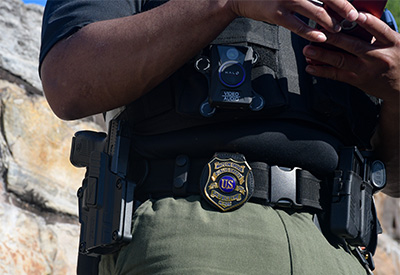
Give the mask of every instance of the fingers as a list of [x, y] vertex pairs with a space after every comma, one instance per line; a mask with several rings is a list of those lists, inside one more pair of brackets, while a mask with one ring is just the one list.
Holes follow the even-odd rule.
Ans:
[[361, 80], [359, 75], [357, 73], [365, 70], [364, 65], [357, 57], [341, 51], [323, 49], [317, 46], [308, 45], [303, 49], [303, 53], [307, 60], [316, 60], [321, 63], [326, 64], [325, 66], [317, 65], [309, 65], [306, 67], [306, 71], [311, 74], [315, 76], [326, 78], [348, 83], [357, 86]]
[[349, 1], [345, 0], [346, 1], [330, 0], [324, 0], [324, 4], [330, 8], [338, 14], [343, 18], [344, 18], [351, 22], [355, 21], [358, 17], [358, 11], [351, 5]]
[[277, 23], [290, 30], [300, 36], [310, 41], [317, 42], [321, 43], [326, 42], [327, 38], [325, 34], [322, 32], [313, 28], [312, 28], [306, 24], [296, 16], [294, 15], [290, 15], [292, 16], [287, 16], [283, 22], [282, 23], [278, 22]]
[[324, 4], [318, 0], [295, 0], [290, 2], [290, 6], [286, 6], [286, 12], [282, 12], [282, 19], [279, 19], [279, 24], [289, 29], [295, 33], [311, 41], [320, 41], [325, 40], [325, 35], [318, 30], [311, 30], [293, 21], [288, 19], [288, 14], [293, 15], [293, 13], [298, 13], [314, 21], [324, 29], [332, 33], [338, 33], [341, 29], [340, 24], [333, 15], [329, 13], [327, 9], [331, 9], [342, 17], [351, 22], [357, 20], [359, 15], [356, 9], [346, 0], [324, 0]]
[[364, 13], [360, 13], [359, 17], [356, 22], [363, 28], [367, 30], [370, 33], [379, 41], [386, 44], [386, 43], [395, 42], [396, 32], [391, 29], [388, 25], [378, 18], [370, 14]]
[[352, 36], [340, 33], [336, 34], [326, 33], [328, 39], [326, 43], [336, 46], [328, 49], [325, 47], [310, 45], [306, 46], [303, 50], [306, 59], [315, 61], [306, 67], [306, 71], [315, 76], [327, 78], [347, 83], [357, 87], [371, 95], [377, 96], [383, 99], [390, 98], [390, 94], [394, 92], [398, 93], [399, 89], [400, 62], [400, 35], [394, 31], [379, 19], [372, 15], [360, 13], [357, 23], [364, 28], [374, 36], [376, 40], [373, 44]]
[[327, 10], [322, 6], [317, 4], [312, 0], [306, 1], [299, 1], [297, 5], [293, 7], [293, 11], [306, 17], [314, 21], [324, 28], [324, 29], [334, 33], [340, 31], [340, 26], [338, 22], [332, 16], [328, 14]]
[[338, 33], [336, 34], [326, 33], [327, 39], [326, 43], [336, 47], [343, 50], [356, 56], [360, 56], [364, 55], [375, 48], [371, 43], [360, 39], [356, 37], [352, 36], [348, 34]]
[[[295, 1], [287, 2], [283, 1], [283, 6], [275, 17], [275, 23], [280, 25], [286, 28], [308, 40], [316, 42], [323, 42], [327, 39], [325, 34], [321, 30], [317, 30], [310, 27], [298, 18], [295, 14], [299, 14], [308, 18], [314, 21], [328, 31], [334, 33], [339, 32], [341, 28], [339, 22], [337, 22], [335, 18], [329, 14], [327, 10], [315, 0], [293, 0]], [[350, 13], [351, 20], [355, 20], [358, 16], [358, 14], [354, 8], [349, 4], [347, 0], [334, 0], [335, 2], [344, 3], [342, 13]], [[340, 9], [340, 4], [336, 4], [336, 9]], [[355, 13], [351, 13], [350, 11], [355, 11]]]
[[356, 86], [358, 79], [358, 75], [352, 72], [344, 70], [340, 70], [336, 68], [332, 67], [314, 66], [307, 66], [306, 68], [306, 72], [318, 77], [326, 78], [343, 82]]
[[[358, 65], [356, 57], [350, 55], [343, 52], [337, 51], [323, 50], [319, 47], [308, 45], [303, 49], [303, 53], [307, 59], [312, 60], [316, 60], [322, 63], [338, 69], [350, 71], [356, 71]], [[326, 69], [325, 65], [324, 67], [320, 69]], [[319, 65], [315, 67], [320, 67]], [[320, 68], [315, 68], [318, 69]]]
[[375, 42], [372, 44], [353, 37], [349, 35], [340, 34], [334, 34], [326, 33], [327, 39], [326, 43], [333, 45], [355, 55], [360, 56], [378, 47], [386, 47], [399, 43], [400, 35], [394, 31], [385, 23], [378, 18], [370, 14], [364, 13], [360, 13], [359, 17], [356, 21], [359, 25], [359, 27], [363, 28], [374, 36]]
[[324, 42], [327, 36], [320, 30], [313, 29], [296, 17], [296, 13], [314, 21], [328, 31], [334, 33], [340, 31], [340, 27], [334, 16], [328, 13], [327, 8], [332, 10], [344, 17], [349, 21], [355, 21], [358, 17], [358, 13], [354, 7], [346, 0], [325, 0], [326, 6], [320, 5], [318, 0], [255, 0], [251, 1], [247, 0], [230, 0], [230, 5], [231, 9], [236, 15], [280, 25], [288, 29], [302, 37], [311, 41], [318, 42]]
[[[319, 0], [308, 0], [308, 5], [306, 4], [302, 7], [306, 10], [300, 11], [298, 12], [315, 21], [325, 29], [331, 32], [339, 32], [341, 28], [340, 24], [337, 20], [336, 16], [332, 15], [332, 11], [338, 14], [342, 18], [344, 18], [351, 22], [355, 21], [358, 17], [358, 11], [351, 5], [349, 1], [345, 0], [323, 0], [323, 6], [318, 4]], [[314, 6], [313, 9], [310, 4]], [[322, 13], [321, 9], [324, 11]], [[330, 10], [330, 12], [327, 11]]]

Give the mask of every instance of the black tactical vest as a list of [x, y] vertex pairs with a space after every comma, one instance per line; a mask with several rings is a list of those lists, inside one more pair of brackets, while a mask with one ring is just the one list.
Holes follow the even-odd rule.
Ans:
[[[326, 79], [309, 76], [304, 70], [306, 63], [302, 50], [309, 42], [283, 28], [274, 25], [245, 18], [236, 18], [211, 44], [226, 44], [252, 47], [258, 58], [251, 71], [252, 89], [266, 100], [264, 106], [260, 111], [227, 109], [217, 109], [214, 115], [207, 117], [202, 116], [199, 110], [201, 105], [208, 98], [208, 82], [206, 77], [195, 69], [196, 56], [170, 77], [146, 95], [127, 106], [123, 114], [138, 135], [152, 135], [219, 123], [223, 123], [234, 120], [244, 123], [248, 120], [260, 119], [267, 120], [288, 120], [313, 125], [328, 132], [337, 137], [346, 145], [357, 145], [363, 148], [369, 148], [369, 142], [377, 123], [379, 112], [379, 100], [369, 96], [360, 90], [346, 84]], [[207, 54], [207, 48], [198, 56]]]

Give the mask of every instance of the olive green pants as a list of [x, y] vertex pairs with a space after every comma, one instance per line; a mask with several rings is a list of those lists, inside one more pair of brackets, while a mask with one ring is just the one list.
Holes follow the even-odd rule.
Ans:
[[247, 203], [239, 209], [231, 212], [222, 213], [214, 209], [198, 196], [193, 196], [186, 198], [167, 198], [155, 201], [148, 201], [141, 205], [134, 215], [133, 234], [133, 239], [130, 244], [125, 246], [116, 254], [103, 256], [100, 265], [100, 274], [169, 274], [173, 275], [182, 274], [230, 274], [272, 274], [276, 275], [295, 274], [313, 275], [318, 274], [361, 274], [365, 275], [366, 271], [355, 257], [341, 247], [335, 247], [329, 244], [319, 230], [312, 221], [312, 215], [307, 213], [293, 213], [253, 203]]

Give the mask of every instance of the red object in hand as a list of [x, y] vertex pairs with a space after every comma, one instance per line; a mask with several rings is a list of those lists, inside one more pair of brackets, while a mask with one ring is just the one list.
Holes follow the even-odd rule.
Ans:
[[[329, 9], [328, 8], [328, 13], [330, 13], [340, 24], [342, 28], [342, 32], [350, 35], [355, 36], [366, 41], [371, 42], [372, 38], [372, 35], [364, 29], [360, 27], [357, 23], [348, 21], [344, 19]], [[350, 0], [350, 3], [360, 12], [366, 12], [371, 14], [379, 18], [382, 16], [385, 7], [388, 0]]]
[[[372, 34], [371, 34], [363, 28], [359, 26], [356, 22], [350, 22], [343, 18], [331, 9], [327, 7], [326, 8], [329, 14], [333, 17], [339, 22], [342, 28], [341, 32], [349, 35], [357, 37], [368, 42], [372, 42]], [[371, 14], [379, 18], [382, 16], [387, 0], [348, 0], [359, 12], [366, 12]], [[312, 42], [311, 44], [330, 49], [332, 50], [343, 51], [343, 50], [325, 43], [316, 43]], [[314, 65], [324, 65], [324, 63], [308, 59], [307, 60], [308, 63]], [[316, 29], [322, 29], [322, 26], [317, 25]]]

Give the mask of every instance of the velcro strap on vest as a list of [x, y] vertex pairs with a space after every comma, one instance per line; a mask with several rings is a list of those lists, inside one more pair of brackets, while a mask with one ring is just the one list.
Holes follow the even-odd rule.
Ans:
[[[254, 162], [248, 161], [254, 176], [254, 192], [249, 201], [274, 207], [299, 209], [305, 207], [320, 210], [324, 209], [321, 203], [329, 201], [325, 194], [330, 194], [325, 188], [321, 188], [323, 182], [309, 172], [299, 168], [289, 169], [276, 166], [271, 166], [263, 162]], [[144, 180], [140, 172], [143, 169], [136, 162], [136, 173], [135, 178], [142, 179], [135, 192], [136, 199], [140, 201], [144, 201], [151, 198], [156, 199], [167, 197], [183, 197], [201, 194], [200, 189], [200, 179], [203, 168], [209, 161], [205, 159], [191, 158], [184, 156], [178, 156], [176, 160], [171, 159], [165, 160], [145, 160], [147, 174]]]

